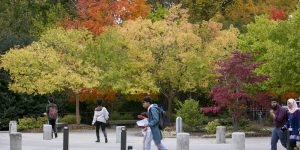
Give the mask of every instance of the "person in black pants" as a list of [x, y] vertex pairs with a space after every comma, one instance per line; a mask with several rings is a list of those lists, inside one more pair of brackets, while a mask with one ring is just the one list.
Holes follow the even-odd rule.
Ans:
[[108, 142], [107, 138], [106, 127], [106, 121], [107, 121], [109, 117], [109, 113], [105, 107], [102, 107], [102, 100], [97, 100], [96, 103], [97, 103], [97, 107], [95, 108], [94, 115], [92, 123], [92, 125], [95, 125], [96, 127], [96, 135], [97, 139], [96, 142], [100, 142], [99, 130], [101, 126], [101, 129], [104, 135], [105, 139], [105, 143], [106, 143]]
[[51, 97], [49, 97], [48, 100], [48, 104], [46, 108], [46, 113], [47, 113], [49, 125], [53, 126], [52, 127], [52, 130], [55, 136], [56, 139], [57, 137], [56, 123], [57, 117], [57, 106], [54, 102], [53, 98]]

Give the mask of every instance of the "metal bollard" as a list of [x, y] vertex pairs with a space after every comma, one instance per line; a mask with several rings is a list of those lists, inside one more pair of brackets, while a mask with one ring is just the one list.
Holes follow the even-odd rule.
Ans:
[[126, 135], [127, 137], [126, 133], [126, 129], [124, 126], [121, 130], [121, 150], [126, 150]]
[[68, 150], [69, 142], [69, 129], [66, 125], [64, 128], [63, 141], [63, 150]]
[[177, 117], [176, 120], [176, 134], [183, 132], [182, 131], [182, 118], [181, 117]]
[[133, 150], [133, 146], [128, 146], [128, 149], [126, 150]]

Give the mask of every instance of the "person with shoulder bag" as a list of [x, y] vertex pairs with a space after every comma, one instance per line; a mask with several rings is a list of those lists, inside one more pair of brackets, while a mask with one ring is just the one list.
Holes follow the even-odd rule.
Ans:
[[271, 150], [277, 150], [277, 143], [279, 139], [280, 141], [282, 146], [286, 148], [287, 146], [287, 132], [283, 130], [280, 129], [286, 124], [287, 120], [287, 110], [279, 105], [278, 103], [278, 99], [274, 97], [273, 96], [271, 103], [271, 107], [270, 114], [273, 119], [273, 121], [274, 127], [272, 131], [271, 144]]
[[102, 106], [102, 100], [97, 99], [99, 100], [96, 101], [97, 107], [95, 108], [93, 120], [92, 123], [92, 125], [96, 126], [96, 134], [97, 140], [94, 142], [100, 142], [99, 129], [101, 128], [102, 131], [105, 138], [105, 143], [107, 143], [108, 142], [106, 128], [106, 123], [109, 118], [109, 113], [106, 108]]
[[290, 141], [289, 143], [288, 150], [294, 150], [294, 149], [296, 146], [296, 142], [299, 141], [300, 141], [300, 112], [297, 105], [296, 101], [293, 99], [288, 99], [287, 103], [288, 109], [288, 121], [286, 125], [281, 129], [283, 130], [287, 130], [290, 134], [290, 136], [288, 137]]

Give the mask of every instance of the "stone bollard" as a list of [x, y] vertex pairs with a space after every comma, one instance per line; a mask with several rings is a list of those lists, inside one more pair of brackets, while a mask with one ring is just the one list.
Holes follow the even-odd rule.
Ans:
[[297, 148], [300, 150], [300, 141], [297, 141], [296, 144]]
[[224, 143], [226, 142], [225, 138], [226, 128], [225, 126], [217, 126], [216, 133], [216, 142], [217, 144]]
[[9, 124], [9, 134], [12, 133], [18, 132], [17, 131], [17, 122], [15, 121], [10, 121]]
[[245, 150], [245, 133], [243, 132], [236, 132], [232, 133], [232, 150]]
[[52, 138], [52, 126], [47, 124], [44, 124], [43, 127], [43, 140], [51, 140]]
[[189, 135], [190, 137], [189, 133], [178, 133], [177, 136], [177, 143], [176, 150], [189, 150]]
[[177, 117], [176, 120], [176, 134], [183, 132], [182, 131], [182, 118], [181, 117]]
[[22, 134], [18, 132], [13, 132], [15, 133], [10, 133], [10, 150], [22, 150]]
[[116, 143], [120, 143], [121, 141], [121, 134], [122, 128], [125, 128], [125, 126], [116, 126]]

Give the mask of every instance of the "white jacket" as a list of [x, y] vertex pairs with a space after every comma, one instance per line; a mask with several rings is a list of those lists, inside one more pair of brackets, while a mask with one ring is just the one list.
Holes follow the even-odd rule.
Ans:
[[101, 122], [106, 123], [106, 122], [109, 118], [109, 113], [105, 107], [101, 107], [103, 108], [101, 109], [98, 107], [97, 107], [94, 112], [94, 115], [92, 123], [94, 125], [95, 122], [97, 121]]

